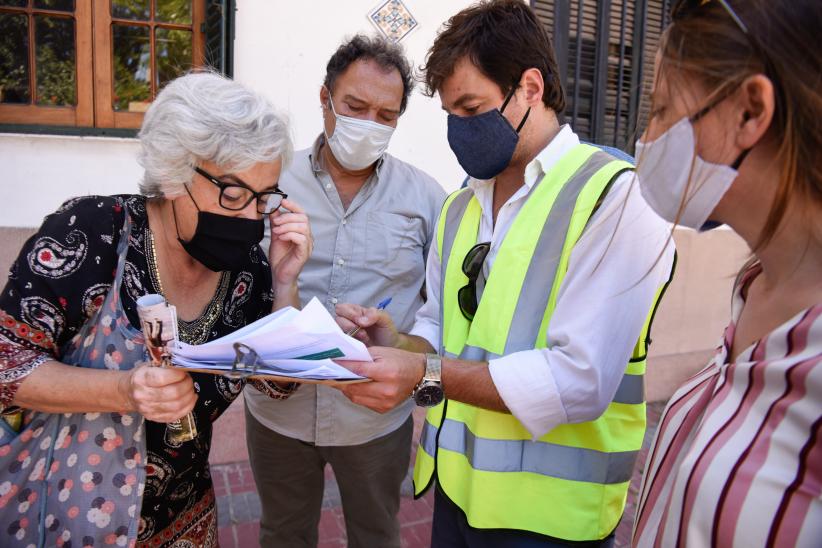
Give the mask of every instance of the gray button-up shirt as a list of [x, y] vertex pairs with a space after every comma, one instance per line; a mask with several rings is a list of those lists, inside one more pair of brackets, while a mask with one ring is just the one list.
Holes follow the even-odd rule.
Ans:
[[[420, 170], [387, 154], [379, 160], [375, 172], [361, 188], [346, 211], [343, 206], [331, 176], [318, 165], [318, 153], [323, 137], [319, 136], [313, 147], [295, 153], [292, 164], [281, 176], [279, 186], [308, 213], [314, 240], [314, 249], [299, 278], [300, 299], [303, 305], [316, 296], [333, 315], [336, 304], [349, 302], [373, 307], [389, 296], [393, 300], [386, 309], [402, 333], [411, 330], [417, 309], [422, 305], [421, 289], [424, 283], [426, 254], [435, 236], [435, 225], [446, 194], [435, 180]], [[324, 446], [340, 446], [361, 444], [389, 433], [400, 427], [410, 414], [413, 404], [412, 400], [383, 415], [352, 403], [337, 389], [321, 385], [304, 384], [287, 400], [272, 400], [249, 386], [244, 393], [249, 410], [260, 423], [283, 435]], [[267, 250], [268, 241], [261, 244]]]

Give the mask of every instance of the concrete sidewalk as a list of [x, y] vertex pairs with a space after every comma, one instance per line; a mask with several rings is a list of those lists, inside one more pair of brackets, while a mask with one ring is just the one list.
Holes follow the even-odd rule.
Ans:
[[[215, 424], [211, 462], [217, 500], [219, 525], [219, 540], [222, 548], [248, 548], [258, 545], [260, 502], [249, 466], [244, 435], [243, 403], [240, 398]], [[412, 493], [410, 469], [402, 488], [402, 498], [400, 514], [402, 544], [404, 548], [420, 548], [429, 547], [433, 506], [433, 491], [429, 491], [423, 498], [414, 501]], [[321, 548], [346, 547], [346, 536], [342, 508], [336, 481], [330, 467], [325, 468], [326, 485], [319, 531]], [[647, 453], [648, 445], [655, 431], [664, 403], [656, 403], [648, 405], [648, 431], [631, 484], [624, 518], [617, 531], [617, 546], [630, 546], [630, 536], [635, 507], [634, 503]], [[415, 430], [412, 451], [415, 452], [424, 414], [423, 410], [417, 409], [414, 414]]]

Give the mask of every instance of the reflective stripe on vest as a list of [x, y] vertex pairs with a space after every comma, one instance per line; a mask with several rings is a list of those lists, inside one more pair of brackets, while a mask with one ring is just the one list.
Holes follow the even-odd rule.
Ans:
[[[614, 397], [612, 401], [617, 403], [636, 404], [641, 403], [645, 401], [644, 390], [644, 375], [640, 374], [633, 374], [626, 372], [623, 376]], [[491, 353], [481, 348], [466, 344], [459, 356], [446, 351], [440, 353], [445, 357], [456, 358], [475, 361], [487, 361], [502, 357], [502, 355]]]
[[[475, 470], [498, 472], [529, 472], [568, 480], [590, 482], [602, 484], [612, 484], [630, 481], [633, 467], [638, 451], [606, 452], [525, 440], [504, 440], [481, 438], [474, 435], [464, 423], [445, 418], [440, 428], [438, 442], [440, 448], [465, 455]], [[428, 454], [435, 454], [437, 441], [437, 429], [425, 420], [419, 443]]]
[[[577, 424], [562, 424], [534, 442], [525, 428], [511, 414], [494, 412], [450, 400], [428, 411], [414, 473], [415, 491], [420, 496], [439, 468], [439, 482], [445, 492], [464, 512], [474, 527], [522, 529], [567, 540], [597, 540], [611, 533], [622, 513], [628, 484], [645, 429], [644, 380], [647, 333], [650, 324], [647, 320], [622, 380], [610, 405], [598, 420]], [[481, 209], [470, 188], [450, 195], [443, 208], [438, 229], [438, 248], [442, 264], [441, 299], [441, 355], [485, 361], [519, 351], [547, 347], [545, 335], [571, 253], [609, 182], [629, 166], [590, 146], [580, 145], [562, 157], [530, 194], [498, 250], [473, 322], [463, 319], [456, 302], [456, 291], [468, 281], [460, 269], [466, 252], [477, 240]]]

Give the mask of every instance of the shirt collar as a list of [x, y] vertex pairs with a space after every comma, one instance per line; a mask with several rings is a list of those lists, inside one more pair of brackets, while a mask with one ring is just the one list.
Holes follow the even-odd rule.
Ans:
[[[526, 167], [525, 171], [524, 184], [530, 191], [559, 160], [564, 155], [580, 143], [579, 139], [568, 124], [564, 124], [558, 133], [549, 143]], [[482, 180], [470, 178], [468, 184], [471, 189], [476, 191], [480, 188], [493, 184], [494, 179]]]

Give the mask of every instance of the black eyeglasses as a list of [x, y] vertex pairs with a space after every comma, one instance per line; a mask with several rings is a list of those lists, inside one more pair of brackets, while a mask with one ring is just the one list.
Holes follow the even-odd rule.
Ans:
[[257, 192], [243, 185], [223, 182], [199, 167], [194, 167], [194, 171], [216, 186], [220, 188], [219, 205], [225, 209], [235, 211], [244, 210], [255, 198], [257, 202], [257, 212], [266, 216], [276, 211], [281, 207], [283, 200], [287, 198], [287, 194], [278, 189], [273, 191]]
[[491, 242], [483, 242], [475, 245], [469, 250], [464, 259], [462, 266], [462, 271], [468, 278], [468, 283], [458, 290], [458, 303], [462, 314], [467, 320], [472, 321], [476, 312], [478, 307], [478, 303], [476, 295], [476, 283], [479, 275], [482, 270], [482, 266], [491, 246]]

